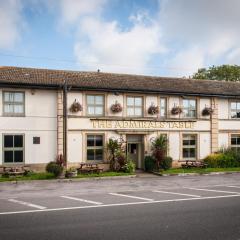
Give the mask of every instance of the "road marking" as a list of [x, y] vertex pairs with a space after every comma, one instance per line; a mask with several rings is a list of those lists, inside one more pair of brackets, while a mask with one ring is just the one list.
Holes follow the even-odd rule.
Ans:
[[171, 194], [180, 195], [192, 197], [202, 197], [199, 195], [185, 194], [181, 193], [177, 193], [173, 192], [163, 191], [156, 190], [152, 192], [161, 193]]
[[22, 201], [20, 200], [12, 199], [8, 199], [9, 202], [17, 203], [23, 205], [35, 208], [42, 209], [40, 210], [46, 209], [46, 207], [34, 204], [27, 202]]
[[227, 191], [217, 190], [209, 189], [195, 188], [188, 188], [186, 189], [195, 190], [203, 191], [216, 192], [222, 193], [235, 194], [240, 194], [239, 192], [233, 192]]
[[108, 193], [111, 195], [125, 197], [137, 199], [148, 201], [155, 201], [152, 199], [146, 198], [135, 196], [123, 194], [115, 193]]
[[79, 198], [68, 196], [61, 196], [62, 198], [66, 198], [67, 199], [79, 201], [88, 203], [93, 204], [100, 205], [104, 203], [93, 201], [88, 200]]
[[230, 195], [216, 196], [206, 197], [194, 198], [174, 199], [169, 200], [149, 201], [140, 202], [124, 203], [110, 204], [96, 205], [88, 206], [70, 207], [62, 208], [46, 209], [18, 211], [12, 212], [0, 212], [0, 215], [7, 215], [20, 214], [29, 213], [48, 212], [61, 211], [68, 210], [85, 209], [98, 208], [105, 207], [124, 206], [138, 205], [145, 204], [163, 203], [174, 202], [188, 201], [197, 200], [201, 200], [216, 199], [227, 198], [236, 197], [240, 197], [240, 195], [238, 194], [236, 195]]
[[227, 186], [225, 187], [236, 188], [240, 188], [240, 186]]

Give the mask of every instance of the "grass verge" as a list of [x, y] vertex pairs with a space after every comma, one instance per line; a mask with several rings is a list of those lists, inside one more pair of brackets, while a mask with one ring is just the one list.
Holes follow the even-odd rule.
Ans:
[[[4, 177], [0, 177], [0, 182], [16, 181], [31, 180], [41, 180], [56, 179], [56, 178], [53, 174], [49, 173], [33, 173], [26, 176], [16, 176]], [[94, 174], [80, 174], [76, 177], [74, 178], [84, 178], [101, 177], [109, 177], [118, 176], [122, 176], [135, 175], [133, 174], [121, 172], [102, 172], [104, 173]]]
[[233, 168], [201, 168], [193, 168], [187, 169], [179, 168], [171, 169], [163, 171], [160, 171], [161, 174], [172, 174], [189, 173], [197, 173], [201, 174], [215, 172], [240, 172], [240, 167], [237, 167]]

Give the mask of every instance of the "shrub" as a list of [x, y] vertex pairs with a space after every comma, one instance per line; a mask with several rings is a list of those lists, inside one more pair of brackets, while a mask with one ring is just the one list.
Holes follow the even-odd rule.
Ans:
[[204, 164], [205, 162], [207, 165], [207, 167], [214, 168], [219, 167], [220, 158], [221, 159], [223, 154], [221, 153], [213, 153], [215, 154], [211, 154], [207, 156], [204, 160]]
[[165, 169], [163, 170], [167, 170], [171, 168], [172, 166], [172, 162], [173, 160], [170, 156], [166, 156], [160, 164], [160, 168]]
[[145, 170], [145, 171], [150, 172], [152, 172], [154, 170], [156, 163], [155, 159], [151, 156], [147, 156], [144, 158]]
[[124, 168], [124, 171], [127, 173], [134, 173], [135, 171], [135, 164], [132, 160], [128, 160]]
[[55, 177], [56, 177], [60, 176], [63, 171], [63, 167], [58, 164], [55, 162], [49, 162], [46, 167], [46, 171], [49, 173], [53, 173]]

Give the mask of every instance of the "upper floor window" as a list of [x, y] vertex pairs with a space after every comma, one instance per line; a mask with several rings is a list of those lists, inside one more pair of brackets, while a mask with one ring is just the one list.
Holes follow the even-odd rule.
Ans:
[[24, 103], [24, 93], [22, 92], [3, 92], [3, 111], [4, 115], [15, 116], [20, 116], [24, 115], [25, 108]]
[[160, 117], [166, 117], [167, 109], [167, 103], [166, 98], [160, 98]]
[[240, 102], [231, 102], [231, 118], [240, 118]]
[[22, 163], [24, 160], [24, 136], [19, 134], [11, 135], [5, 134], [7, 135], [3, 135], [3, 157], [4, 163]]
[[143, 98], [141, 97], [127, 97], [127, 116], [142, 117], [143, 113]]
[[196, 116], [196, 99], [183, 99], [183, 116], [189, 118], [195, 118]]
[[98, 116], [103, 116], [104, 114], [104, 95], [87, 95], [87, 115]]
[[240, 135], [238, 134], [232, 134], [231, 137], [231, 148], [239, 152], [240, 152]]

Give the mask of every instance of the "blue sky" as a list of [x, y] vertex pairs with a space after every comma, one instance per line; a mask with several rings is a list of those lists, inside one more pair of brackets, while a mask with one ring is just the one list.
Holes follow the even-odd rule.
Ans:
[[0, 0], [0, 65], [20, 66], [59, 69], [94, 71], [98, 69], [102, 71], [167, 76], [188, 76], [195, 72], [201, 67], [224, 64], [240, 64], [240, 32], [239, 28], [240, 16], [239, 12], [240, 6], [240, 0], [201, 0], [195, 1], [189, 0], [51, 0]]

